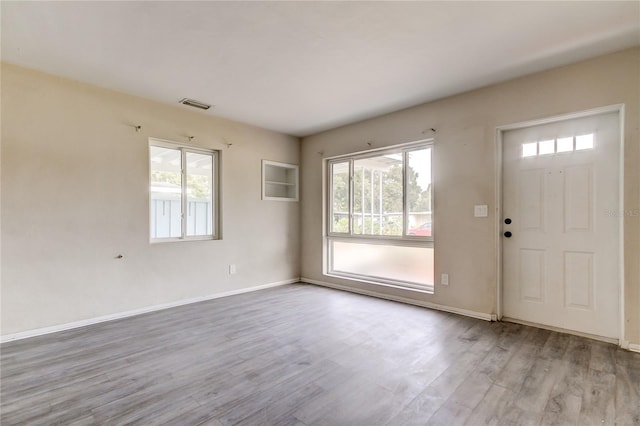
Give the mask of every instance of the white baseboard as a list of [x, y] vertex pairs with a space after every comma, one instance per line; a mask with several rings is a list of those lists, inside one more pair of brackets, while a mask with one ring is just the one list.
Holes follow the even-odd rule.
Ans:
[[372, 291], [357, 289], [351, 287], [320, 281], [302, 277], [300, 281], [307, 283], [336, 289], [365, 295], [384, 299], [408, 304], [458, 314], [487, 321], [495, 321], [496, 315], [472, 311], [438, 304], [401, 297], [389, 295]]
[[0, 337], [0, 343], [4, 343], [57, 332], [120, 319], [157, 311], [199, 302], [236, 295], [289, 284], [300, 282], [300, 278], [295, 278], [287, 280], [280, 281], [267, 284], [234, 290], [186, 299], [142, 308], [98, 317], [42, 328], [11, 334]]
[[640, 353], [640, 344], [629, 344], [628, 347], [629, 350], [631, 351]]

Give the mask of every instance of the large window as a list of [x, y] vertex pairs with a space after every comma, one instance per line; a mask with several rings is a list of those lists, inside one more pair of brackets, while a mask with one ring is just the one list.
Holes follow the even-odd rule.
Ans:
[[327, 273], [331, 275], [429, 292], [433, 291], [433, 210], [431, 176], [431, 161], [432, 145], [427, 142], [351, 156], [335, 158], [328, 161], [328, 257]]
[[152, 139], [149, 146], [150, 160], [150, 235], [152, 241], [164, 241], [198, 239], [214, 239], [218, 237], [217, 214], [217, 184], [218, 156], [216, 151], [198, 149]]

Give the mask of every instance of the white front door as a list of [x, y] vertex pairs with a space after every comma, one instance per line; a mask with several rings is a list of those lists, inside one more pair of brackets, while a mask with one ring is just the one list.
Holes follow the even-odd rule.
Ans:
[[618, 111], [507, 131], [503, 133], [502, 219], [503, 317], [512, 318], [610, 338], [619, 338], [619, 265], [620, 219], [616, 213], [619, 207], [619, 158], [620, 140]]

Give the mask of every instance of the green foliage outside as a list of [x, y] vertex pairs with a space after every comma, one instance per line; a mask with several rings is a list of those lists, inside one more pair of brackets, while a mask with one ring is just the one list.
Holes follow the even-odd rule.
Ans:
[[[402, 166], [395, 165], [385, 170], [376, 170], [356, 167], [354, 173], [354, 234], [389, 235], [401, 235], [403, 227], [403, 187]], [[334, 215], [333, 232], [349, 232], [349, 226], [348, 214], [349, 208], [349, 186], [348, 173], [333, 173], [333, 209]], [[408, 180], [407, 187], [408, 192], [407, 197], [409, 212], [424, 212], [431, 211], [431, 194], [430, 187], [424, 190], [418, 183], [419, 173], [409, 166], [407, 176]], [[382, 212], [382, 223], [380, 223], [380, 216]]]

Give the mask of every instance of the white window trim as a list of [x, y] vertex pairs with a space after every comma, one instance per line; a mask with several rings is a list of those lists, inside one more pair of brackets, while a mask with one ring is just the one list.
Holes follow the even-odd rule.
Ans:
[[[434, 248], [434, 229], [432, 224], [431, 236], [423, 236], [407, 235], [408, 225], [407, 193], [406, 189], [407, 175], [407, 152], [428, 148], [434, 149], [434, 139], [428, 139], [410, 143], [331, 157], [325, 158], [326, 181], [326, 190], [322, 192], [325, 199], [325, 239], [326, 261], [324, 275], [337, 278], [351, 280], [371, 284], [430, 294], [434, 294], [434, 285], [421, 284], [400, 280], [393, 280], [375, 276], [337, 271], [333, 268], [332, 242], [339, 241], [357, 243], [429, 248]], [[353, 234], [353, 185], [349, 184], [349, 232], [342, 233], [330, 231], [333, 218], [333, 181], [332, 164], [349, 161], [349, 175], [351, 180], [354, 172], [353, 165], [355, 160], [398, 152], [402, 152], [403, 161], [403, 231], [401, 236], [371, 235]], [[433, 215], [434, 196], [432, 191], [431, 195], [432, 211]]]
[[[221, 239], [220, 206], [220, 150], [215, 150], [192, 146], [171, 141], [153, 138], [149, 138], [147, 160], [149, 167], [149, 176], [148, 183], [151, 184], [150, 150], [152, 146], [161, 147], [171, 149], [179, 150], [181, 154], [181, 207], [182, 211], [181, 230], [181, 236], [177, 237], [155, 238], [149, 235], [149, 241], [154, 244], [158, 243], [173, 242], [218, 240]], [[186, 231], [187, 223], [185, 213], [188, 207], [188, 201], [186, 196], [183, 195], [187, 193], [186, 164], [186, 153], [191, 153], [211, 155], [213, 163], [212, 178], [212, 217], [210, 218], [212, 222], [212, 235], [206, 235], [188, 236]], [[148, 212], [151, 213], [151, 191], [149, 191], [149, 199]], [[147, 228], [150, 233], [150, 222]]]
[[[326, 208], [326, 235], [329, 237], [340, 237], [373, 240], [396, 241], [434, 241], [434, 229], [432, 223], [432, 229], [431, 236], [416, 236], [407, 234], [408, 220], [407, 196], [406, 192], [407, 170], [405, 166], [407, 161], [407, 153], [418, 150], [427, 148], [431, 148], [433, 153], [434, 144], [433, 139], [429, 139], [406, 144], [398, 145], [350, 154], [332, 157], [325, 159], [326, 163], [327, 177], [327, 190], [323, 196], [327, 197]], [[402, 235], [385, 235], [353, 234], [353, 185], [349, 185], [349, 232], [331, 232], [331, 223], [333, 219], [333, 176], [331, 168], [332, 164], [349, 161], [349, 171], [350, 179], [352, 179], [354, 173], [353, 166], [354, 161], [361, 159], [368, 158], [391, 153], [401, 153], [403, 157], [403, 202], [403, 228]], [[433, 191], [431, 195], [433, 204]]]

